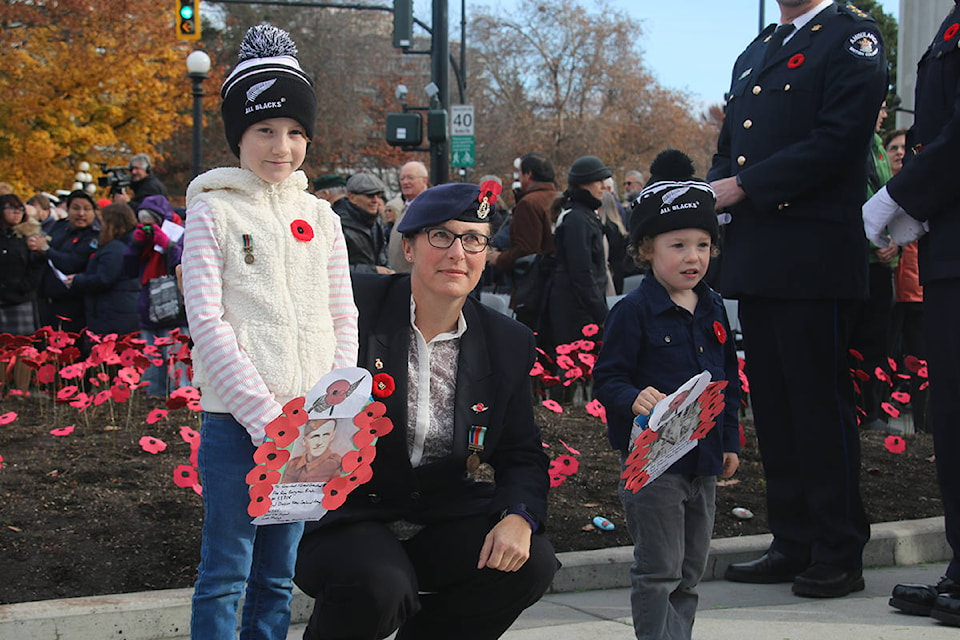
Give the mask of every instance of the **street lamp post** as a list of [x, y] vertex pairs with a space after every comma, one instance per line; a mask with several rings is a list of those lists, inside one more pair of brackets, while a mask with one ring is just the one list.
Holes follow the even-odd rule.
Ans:
[[207, 78], [211, 65], [210, 57], [204, 51], [196, 50], [189, 54], [186, 60], [187, 74], [192, 81], [193, 109], [193, 177], [198, 176], [201, 171], [202, 159], [202, 113], [203, 81]]

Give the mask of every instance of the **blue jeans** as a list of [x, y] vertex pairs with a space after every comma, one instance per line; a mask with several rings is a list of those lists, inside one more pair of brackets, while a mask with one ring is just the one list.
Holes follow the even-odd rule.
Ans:
[[[176, 341], [173, 345], [157, 346], [159, 354], [154, 358], [162, 358], [164, 362], [160, 365], [151, 365], [143, 373], [142, 379], [150, 383], [146, 391], [147, 395], [157, 397], [165, 397], [174, 389], [190, 384], [186, 364], [178, 363], [171, 366], [168, 359], [176, 354], [182, 344]], [[148, 345], [153, 344], [157, 338], [169, 336], [173, 328], [148, 329], [141, 327], [141, 337]], [[180, 328], [181, 333], [187, 333], [187, 328]]]
[[254, 467], [253, 456], [255, 449], [245, 429], [229, 414], [205, 413], [202, 420], [199, 456], [199, 474], [203, 489], [204, 519], [202, 530], [201, 557], [192, 603], [191, 636], [192, 640], [223, 640], [236, 638], [238, 603], [245, 586], [245, 599], [240, 627], [240, 639], [245, 640], [284, 640], [288, 632], [297, 546], [303, 529], [303, 523], [255, 526], [247, 512], [249, 498], [245, 475]]
[[636, 493], [624, 488], [624, 481], [620, 480], [619, 495], [625, 511], [628, 530], [634, 545], [634, 562], [630, 570], [631, 586], [631, 607], [635, 632], [637, 640], [690, 640], [698, 601], [697, 586], [705, 571], [714, 522], [716, 478], [712, 476], [695, 476], [665, 473]]

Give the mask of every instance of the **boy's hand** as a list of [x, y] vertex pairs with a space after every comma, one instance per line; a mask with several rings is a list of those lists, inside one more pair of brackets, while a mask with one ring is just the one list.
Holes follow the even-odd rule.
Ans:
[[723, 455], [723, 468], [720, 477], [723, 478], [729, 478], [733, 476], [739, 467], [739, 457], [737, 453], [729, 452], [725, 452]]
[[654, 388], [649, 386], [638, 394], [632, 405], [632, 410], [635, 415], [649, 415], [656, 403], [667, 396]]

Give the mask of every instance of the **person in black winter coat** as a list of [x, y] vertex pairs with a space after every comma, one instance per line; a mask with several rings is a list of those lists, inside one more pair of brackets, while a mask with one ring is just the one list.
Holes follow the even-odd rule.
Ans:
[[50, 236], [34, 235], [27, 239], [28, 248], [42, 255], [48, 263], [41, 280], [38, 302], [41, 326], [49, 326], [71, 332], [80, 332], [86, 325], [84, 301], [82, 294], [72, 290], [64, 284], [63, 278], [84, 271], [90, 258], [98, 246], [99, 228], [96, 218], [98, 207], [92, 196], [83, 191], [78, 190], [72, 192], [66, 199], [68, 218], [58, 221], [51, 227]]
[[394, 271], [387, 267], [387, 243], [388, 235], [380, 215], [383, 206], [385, 186], [376, 176], [368, 173], [359, 173], [352, 176], [346, 183], [348, 195], [333, 203], [333, 210], [340, 216], [344, 236], [347, 246], [350, 269], [351, 273], [375, 273], [388, 274]]
[[24, 236], [16, 227], [22, 223], [25, 217], [24, 205], [15, 194], [0, 195], [0, 205], [2, 212], [0, 219], [0, 333], [10, 333], [14, 335], [30, 335], [36, 330], [36, 317], [34, 305], [35, 292], [43, 264], [40, 258], [29, 250]]
[[602, 325], [608, 310], [606, 302], [607, 264], [604, 249], [604, 230], [597, 212], [600, 206], [604, 179], [613, 174], [598, 157], [585, 156], [575, 160], [568, 173], [568, 189], [563, 193], [560, 213], [554, 234], [556, 265], [547, 305], [546, 326], [549, 340], [554, 345], [566, 344], [581, 339], [583, 326], [591, 324]]
[[81, 293], [84, 297], [88, 330], [98, 335], [125, 334], [138, 331], [137, 302], [140, 286], [137, 278], [126, 276], [123, 267], [123, 256], [131, 242], [136, 222], [133, 212], [127, 204], [113, 204], [105, 207], [101, 212], [102, 224], [98, 248], [91, 258], [85, 270], [81, 273], [67, 277], [66, 283], [74, 292]]

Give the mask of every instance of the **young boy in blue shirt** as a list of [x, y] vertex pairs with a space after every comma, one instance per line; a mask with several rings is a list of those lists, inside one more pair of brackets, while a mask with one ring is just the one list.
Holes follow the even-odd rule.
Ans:
[[699, 444], [662, 474], [635, 493], [620, 482], [619, 493], [635, 548], [631, 576], [631, 609], [637, 639], [690, 639], [698, 601], [697, 586], [705, 570], [714, 521], [716, 477], [731, 477], [739, 465], [738, 405], [739, 401], [737, 358], [722, 299], [703, 280], [716, 247], [718, 232], [714, 193], [707, 183], [694, 179], [692, 161], [682, 152], [670, 150], [661, 153], [651, 166], [651, 179], [633, 206], [629, 250], [638, 264], [650, 267], [641, 284], [614, 307], [605, 321], [605, 339], [594, 370], [595, 396], [607, 410], [609, 441], [625, 461], [631, 445], [630, 434], [635, 415], [649, 415], [656, 403], [699, 372], [709, 371], [713, 380], [728, 380], [724, 408], [711, 429]]

